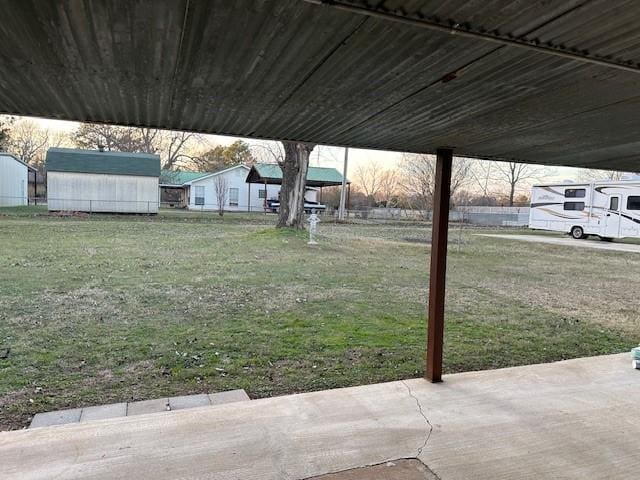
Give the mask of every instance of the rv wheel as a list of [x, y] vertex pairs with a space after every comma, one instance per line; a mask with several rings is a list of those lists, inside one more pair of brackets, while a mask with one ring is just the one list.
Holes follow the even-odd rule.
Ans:
[[578, 226], [574, 226], [571, 230], [571, 236], [576, 239], [582, 239], [586, 236], [584, 234], [583, 228]]

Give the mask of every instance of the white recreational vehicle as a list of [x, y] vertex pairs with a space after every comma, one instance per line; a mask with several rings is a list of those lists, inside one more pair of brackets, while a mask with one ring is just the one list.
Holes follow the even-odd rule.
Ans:
[[640, 178], [634, 180], [612, 181], [601, 181], [589, 183], [568, 183], [532, 186], [529, 228], [565, 232], [577, 239], [585, 238], [589, 235], [596, 235], [605, 240], [628, 237], [640, 237]]

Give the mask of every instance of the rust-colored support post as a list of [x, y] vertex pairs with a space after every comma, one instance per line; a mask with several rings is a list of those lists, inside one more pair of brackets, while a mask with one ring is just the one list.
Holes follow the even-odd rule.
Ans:
[[441, 381], [443, 352], [446, 266], [451, 173], [452, 167], [452, 149], [438, 149], [437, 153], [433, 209], [431, 253], [428, 313], [426, 378], [433, 383]]

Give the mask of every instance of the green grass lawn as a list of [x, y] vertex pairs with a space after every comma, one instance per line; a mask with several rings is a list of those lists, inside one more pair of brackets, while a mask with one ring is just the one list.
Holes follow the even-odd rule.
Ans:
[[[0, 209], [0, 355], [9, 348], [9, 355], [0, 359], [0, 430], [26, 426], [34, 413], [57, 409], [193, 393], [244, 388], [252, 398], [422, 376], [424, 367], [425, 307], [428, 280], [429, 228], [418, 224], [356, 225], [321, 224], [321, 245], [308, 247], [305, 235], [273, 230], [274, 216], [227, 215], [222, 219], [211, 213], [162, 212], [158, 217], [96, 216], [89, 218], [49, 218], [41, 208]], [[473, 229], [451, 231], [448, 277], [445, 371], [455, 372], [552, 361], [567, 358], [626, 351], [640, 341], [639, 315], [640, 255], [535, 244], [473, 236]]]

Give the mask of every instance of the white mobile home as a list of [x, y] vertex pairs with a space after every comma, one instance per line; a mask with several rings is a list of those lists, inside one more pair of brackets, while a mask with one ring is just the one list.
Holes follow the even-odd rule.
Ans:
[[[282, 173], [279, 166], [270, 164], [259, 164], [252, 167], [237, 165], [212, 173], [177, 171], [163, 171], [160, 185], [164, 202], [173, 206], [186, 207], [193, 210], [219, 210], [218, 190], [224, 191], [222, 208], [227, 211], [249, 211], [256, 212], [273, 211], [278, 202], [282, 179]], [[314, 208], [325, 208], [320, 204], [323, 186], [342, 185], [342, 175], [333, 168], [308, 167], [307, 186], [305, 194], [305, 207]]]
[[48, 211], [65, 211], [157, 214], [159, 205], [159, 192], [160, 158], [156, 155], [122, 152], [113, 152], [52, 148], [47, 153], [46, 165], [47, 173]]
[[532, 190], [529, 227], [533, 229], [556, 231], [570, 233], [575, 239], [584, 238], [589, 235], [595, 235], [607, 240], [615, 238], [640, 237], [640, 179], [625, 181], [607, 181], [587, 183], [568, 183], [534, 186]]
[[13, 206], [28, 205], [28, 200], [29, 171], [35, 172], [34, 168], [29, 166], [11, 154], [0, 152], [0, 207], [5, 206]]
[[[216, 172], [210, 173], [185, 183], [189, 188], [188, 208], [198, 210], [218, 210], [217, 188], [226, 187], [223, 209], [229, 211], [262, 211], [264, 207], [264, 197], [265, 193], [264, 186], [253, 185], [246, 183], [246, 178], [250, 168], [244, 165], [238, 165]], [[277, 195], [279, 191], [279, 186], [268, 185], [267, 197]]]

